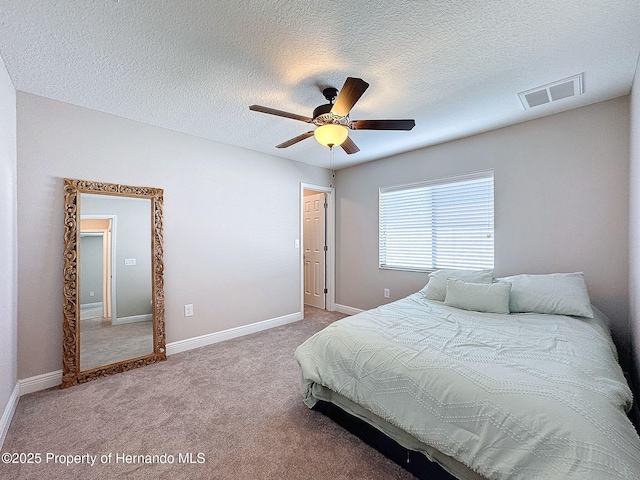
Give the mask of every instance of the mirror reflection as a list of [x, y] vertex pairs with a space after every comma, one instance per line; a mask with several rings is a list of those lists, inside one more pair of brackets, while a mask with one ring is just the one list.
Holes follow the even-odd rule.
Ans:
[[153, 353], [153, 322], [151, 229], [151, 199], [82, 193], [80, 197], [79, 278], [79, 304], [80, 370], [84, 371]]

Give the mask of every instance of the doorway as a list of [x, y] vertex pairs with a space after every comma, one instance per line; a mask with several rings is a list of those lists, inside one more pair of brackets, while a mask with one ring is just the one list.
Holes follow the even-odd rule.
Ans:
[[301, 184], [301, 258], [302, 310], [307, 305], [317, 308], [328, 310], [334, 310], [334, 265], [335, 261], [334, 246], [334, 207], [333, 203], [334, 193], [334, 188], [313, 185]]
[[115, 231], [116, 215], [100, 215], [90, 216], [82, 215], [80, 223], [80, 235], [79, 266], [82, 272], [81, 277], [82, 281], [80, 286], [81, 320], [83, 309], [85, 320], [100, 318], [103, 322], [112, 323], [116, 317], [115, 278]]

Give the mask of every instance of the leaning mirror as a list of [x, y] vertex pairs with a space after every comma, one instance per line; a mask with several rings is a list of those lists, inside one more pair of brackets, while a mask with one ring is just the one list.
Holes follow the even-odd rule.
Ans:
[[163, 255], [163, 189], [64, 179], [65, 213], [63, 352], [63, 388], [153, 363], [166, 359], [164, 318]]

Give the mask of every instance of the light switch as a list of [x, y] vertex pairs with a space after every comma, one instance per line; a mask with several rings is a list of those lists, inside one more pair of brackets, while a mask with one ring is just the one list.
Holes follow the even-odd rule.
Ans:
[[193, 304], [188, 304], [184, 306], [184, 316], [186, 317], [193, 316]]
[[294, 248], [298, 249], [300, 247], [299, 240], [300, 239], [295, 239], [294, 242]]
[[130, 259], [125, 259], [124, 264], [125, 262], [125, 266], [135, 266], [136, 264], [136, 259], [134, 258], [128, 258]]

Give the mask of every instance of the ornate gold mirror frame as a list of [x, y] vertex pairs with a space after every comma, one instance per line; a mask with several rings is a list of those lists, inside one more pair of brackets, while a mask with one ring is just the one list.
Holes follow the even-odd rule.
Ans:
[[[62, 388], [84, 383], [101, 377], [111, 375], [161, 361], [166, 360], [165, 333], [165, 317], [163, 273], [163, 189], [113, 184], [71, 179], [64, 179], [65, 211], [64, 257], [63, 366]], [[81, 370], [80, 361], [80, 293], [79, 283], [80, 193], [149, 199], [151, 203], [151, 251], [153, 347], [152, 353], [86, 370]]]

